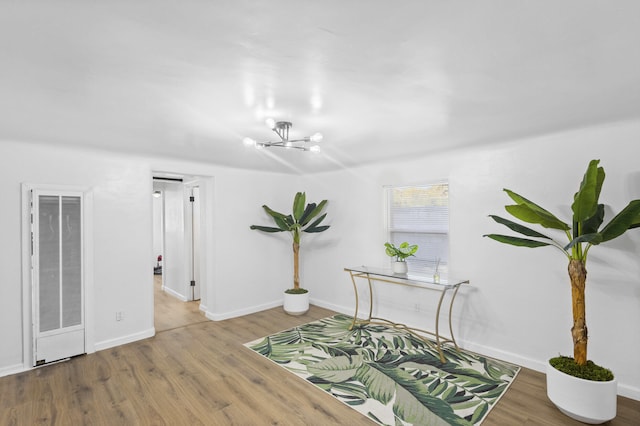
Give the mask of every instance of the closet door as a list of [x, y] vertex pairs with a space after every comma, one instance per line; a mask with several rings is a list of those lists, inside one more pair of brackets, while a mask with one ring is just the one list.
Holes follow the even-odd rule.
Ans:
[[34, 190], [32, 194], [32, 235], [33, 247], [32, 252], [34, 346], [34, 365], [39, 365], [85, 353], [84, 293], [83, 272], [83, 193], [46, 191]]

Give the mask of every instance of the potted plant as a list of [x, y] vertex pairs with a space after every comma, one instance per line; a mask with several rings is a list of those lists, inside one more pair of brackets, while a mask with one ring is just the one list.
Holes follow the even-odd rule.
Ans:
[[408, 269], [406, 261], [406, 258], [412, 256], [416, 253], [418, 249], [418, 245], [411, 245], [407, 242], [403, 242], [397, 248], [393, 243], [385, 242], [385, 251], [387, 255], [391, 257], [395, 257], [395, 261], [392, 265], [392, 269], [394, 273], [407, 273]]
[[574, 349], [573, 358], [565, 357], [553, 358], [547, 366], [547, 393], [551, 401], [563, 412], [573, 418], [588, 423], [602, 423], [616, 417], [616, 405], [617, 383], [610, 371], [598, 366], [587, 359], [587, 328], [585, 318], [585, 292], [587, 255], [592, 247], [611, 240], [623, 234], [629, 229], [640, 227], [640, 200], [633, 200], [605, 226], [601, 227], [604, 221], [604, 205], [598, 202], [605, 176], [604, 168], [598, 166], [600, 160], [592, 160], [589, 164], [579, 189], [573, 197], [571, 222], [566, 223], [545, 209], [512, 191], [505, 189], [506, 194], [517, 204], [505, 206], [506, 211], [521, 221], [560, 231], [568, 240], [566, 244], [530, 228], [495, 215], [489, 216], [496, 222], [528, 238], [494, 234], [484, 235], [499, 242], [517, 246], [531, 248], [549, 246], [557, 248], [569, 261], [568, 271], [571, 285], [573, 324], [571, 331]]
[[306, 204], [306, 196], [304, 192], [297, 192], [294, 198], [292, 214], [287, 215], [273, 210], [264, 204], [262, 207], [275, 222], [276, 227], [253, 225], [250, 226], [251, 229], [270, 233], [283, 232], [289, 232], [293, 240], [293, 256], [294, 264], [293, 287], [285, 291], [284, 303], [283, 307], [286, 312], [292, 315], [300, 315], [306, 313], [309, 308], [309, 297], [308, 290], [300, 287], [299, 272], [299, 255], [301, 235], [302, 232], [311, 233], [318, 233], [326, 230], [331, 226], [327, 225], [319, 226], [326, 216], [326, 212], [318, 217], [327, 203], [327, 200], [323, 200], [318, 204], [312, 203]]

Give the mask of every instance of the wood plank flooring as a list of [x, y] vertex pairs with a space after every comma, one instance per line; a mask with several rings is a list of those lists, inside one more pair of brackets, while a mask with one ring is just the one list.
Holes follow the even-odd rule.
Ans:
[[201, 322], [209, 321], [199, 309], [200, 301], [183, 302], [163, 291], [162, 290], [162, 275], [154, 275], [154, 325], [156, 333]]
[[[153, 338], [83, 356], [16, 375], [0, 378], [0, 425], [327, 425], [375, 425], [371, 421], [313, 386], [242, 346], [246, 342], [287, 328], [331, 315], [332, 311], [313, 306], [306, 315], [292, 317], [277, 308], [238, 318], [217, 322], [205, 321], [200, 313], [188, 306], [187, 313], [194, 322], [186, 324], [184, 319], [158, 319], [165, 331], [160, 331]], [[510, 389], [485, 420], [482, 426], [503, 425], [582, 425], [560, 414], [546, 398], [543, 374], [523, 369]], [[640, 424], [640, 402], [619, 397], [618, 417], [608, 424], [616, 426]]]

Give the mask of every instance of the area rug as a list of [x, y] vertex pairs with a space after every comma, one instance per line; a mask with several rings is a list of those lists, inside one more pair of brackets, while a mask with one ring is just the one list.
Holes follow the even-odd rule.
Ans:
[[435, 347], [405, 331], [381, 325], [365, 325], [349, 330], [353, 317], [343, 315], [337, 315], [286, 330], [245, 344], [249, 348], [262, 355], [316, 386], [379, 424], [392, 425], [479, 425], [511, 384], [519, 370], [518, 366], [447, 346], [443, 347], [447, 361], [443, 364]]

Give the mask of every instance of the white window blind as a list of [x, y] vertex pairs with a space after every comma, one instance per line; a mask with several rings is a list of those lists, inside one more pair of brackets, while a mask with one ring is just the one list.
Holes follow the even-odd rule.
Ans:
[[410, 273], [423, 274], [430, 276], [435, 273], [436, 267], [442, 279], [446, 280], [448, 275], [449, 234], [449, 212], [448, 183], [438, 183], [434, 184], [409, 186], [391, 186], [386, 188], [387, 196], [387, 211], [389, 239], [393, 244], [397, 245], [405, 241], [419, 246], [417, 253], [407, 259]]

